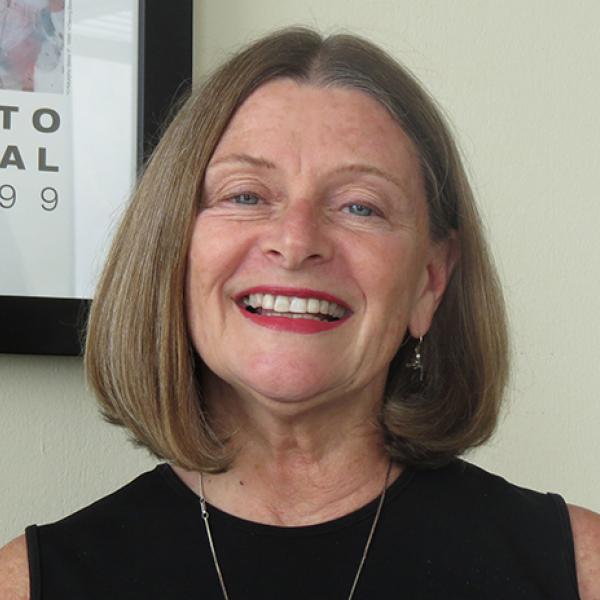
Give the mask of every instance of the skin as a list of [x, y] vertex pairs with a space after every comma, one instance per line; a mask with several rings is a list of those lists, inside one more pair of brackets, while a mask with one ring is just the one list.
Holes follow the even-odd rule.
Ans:
[[[243, 518], [271, 524], [304, 525], [332, 519], [362, 506], [380, 493], [388, 463], [374, 419], [381, 403], [389, 363], [408, 331], [414, 338], [427, 333], [458, 254], [452, 240], [436, 245], [429, 239], [425, 195], [418, 160], [412, 143], [381, 105], [361, 92], [336, 88], [324, 89], [281, 80], [262, 85], [239, 109], [218, 146], [207, 170], [202, 209], [197, 217], [190, 252], [186, 295], [188, 320], [193, 343], [207, 366], [203, 374], [204, 396], [218, 429], [229, 434], [238, 453], [232, 469], [225, 473], [204, 477], [205, 494], [213, 505]], [[246, 288], [264, 284], [312, 288], [335, 294], [352, 308], [352, 316], [338, 329], [311, 335], [265, 329], [243, 317], [233, 298]], [[600, 515], [570, 506], [582, 600], [600, 600]], [[22, 536], [0, 552], [0, 597], [10, 600], [28, 598], [25, 546]], [[183, 481], [197, 491], [198, 473], [176, 469]], [[358, 204], [374, 208], [374, 213], [356, 208]], [[401, 470], [394, 467], [392, 481]]]
[[[240, 452], [230, 472], [205, 478], [206, 490], [211, 502], [237, 515], [268, 523], [303, 524], [318, 522], [355, 509], [380, 493], [388, 462], [376, 422], [389, 364], [408, 331], [415, 337], [426, 334], [451, 272], [454, 256], [451, 243], [433, 244], [429, 238], [425, 191], [417, 156], [411, 141], [380, 104], [362, 92], [338, 88], [326, 89], [280, 80], [263, 85], [239, 109], [220, 142], [207, 169], [202, 208], [197, 218], [190, 249], [187, 298], [188, 320], [193, 343], [207, 366], [203, 383], [210, 409], [220, 428], [233, 435], [233, 444]], [[353, 310], [350, 319], [334, 330], [311, 335], [265, 329], [243, 317], [234, 299], [245, 289], [262, 284], [310, 288], [335, 294]]]

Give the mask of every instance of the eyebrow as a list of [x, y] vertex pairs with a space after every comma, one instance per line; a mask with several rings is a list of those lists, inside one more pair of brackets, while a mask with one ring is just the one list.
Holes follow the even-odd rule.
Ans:
[[[361, 163], [351, 163], [353, 164], [343, 165], [336, 169], [331, 173], [336, 174], [350, 172], [363, 173], [377, 176], [393, 184], [406, 194], [407, 191], [401, 180], [389, 173], [375, 166]], [[243, 153], [235, 153], [223, 157], [210, 164], [209, 168], [228, 163], [243, 163], [255, 167], [267, 169], [276, 169], [276, 164], [262, 157], [257, 157]]]
[[275, 169], [276, 165], [272, 162], [262, 157], [256, 157], [243, 153], [234, 153], [236, 154], [231, 154], [217, 160], [208, 165], [211, 168], [224, 163], [244, 163], [255, 167], [271, 169]]
[[404, 193], [406, 193], [406, 189], [401, 180], [387, 172], [382, 170], [377, 167], [370, 165], [358, 163], [341, 166], [333, 171], [334, 173], [355, 172], [374, 175], [379, 177], [391, 183], [400, 189]]

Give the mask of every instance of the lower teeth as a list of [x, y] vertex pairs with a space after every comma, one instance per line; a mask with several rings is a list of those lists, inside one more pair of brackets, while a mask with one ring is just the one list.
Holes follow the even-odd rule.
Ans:
[[269, 316], [291, 318], [296, 318], [315, 320], [323, 322], [326, 322], [338, 320], [337, 318], [331, 316], [310, 314], [306, 313], [288, 313], [290, 312], [282, 313], [269, 310], [265, 311], [261, 308], [254, 308], [246, 305], [246, 310], [252, 313], [264, 316]]

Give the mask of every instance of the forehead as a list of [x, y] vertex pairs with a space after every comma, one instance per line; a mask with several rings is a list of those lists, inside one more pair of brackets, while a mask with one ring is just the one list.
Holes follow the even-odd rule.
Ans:
[[366, 93], [355, 89], [339, 87], [321, 87], [311, 84], [299, 83], [286, 78], [266, 83], [251, 94], [234, 115], [215, 150], [213, 162], [230, 153], [250, 153], [271, 161], [283, 162], [288, 161], [325, 168], [345, 163], [364, 162], [393, 173], [400, 178], [420, 178], [420, 168], [417, 152], [411, 140], [383, 105]]

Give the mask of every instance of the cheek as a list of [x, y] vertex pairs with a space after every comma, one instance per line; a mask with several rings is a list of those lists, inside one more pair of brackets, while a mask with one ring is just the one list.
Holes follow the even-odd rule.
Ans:
[[188, 285], [198, 294], [205, 294], [213, 293], [218, 282], [226, 280], [239, 263], [243, 253], [241, 240], [239, 235], [233, 234], [230, 228], [224, 228], [212, 220], [201, 215], [197, 219], [191, 242], [188, 263]]
[[412, 237], [394, 237], [383, 241], [376, 245], [363, 245], [360, 259], [356, 254], [353, 263], [354, 278], [358, 281], [364, 296], [366, 329], [365, 334], [379, 340], [380, 350], [388, 354], [393, 354], [404, 338], [412, 310], [417, 301], [423, 266], [419, 246]]
[[218, 336], [224, 324], [225, 310], [233, 292], [229, 284], [234, 277], [246, 264], [249, 251], [249, 242], [241, 232], [233, 232], [230, 224], [222, 224], [200, 214], [197, 219], [191, 241], [186, 274], [186, 309], [189, 328], [196, 345], [203, 340], [208, 342]]
[[348, 256], [352, 257], [353, 269], [356, 279], [361, 282], [367, 301], [372, 303], [403, 307], [406, 301], [412, 300], [416, 294], [422, 268], [421, 252], [417, 240], [414, 236], [394, 234], [369, 244], [363, 243], [353, 244], [348, 250]]
[[186, 309], [188, 322], [193, 341], [197, 344], [203, 336], [207, 325], [215, 314], [216, 307], [211, 305], [213, 299], [217, 297], [218, 292], [222, 287], [222, 277], [225, 273], [226, 263], [226, 255], [223, 251], [224, 241], [228, 238], [222, 238], [218, 242], [208, 227], [204, 227], [199, 216], [193, 233], [188, 258], [186, 280]]

